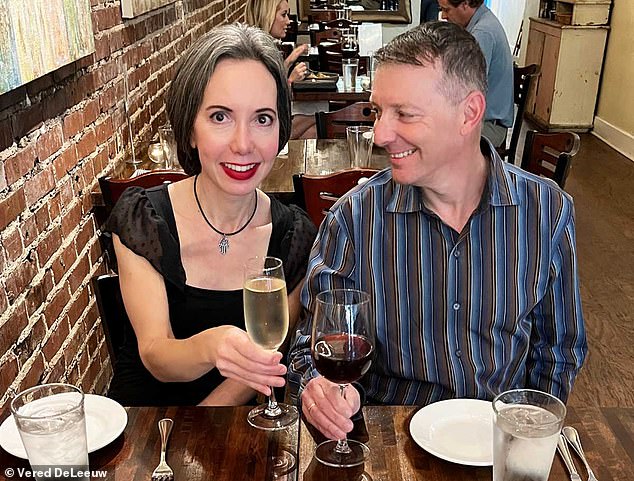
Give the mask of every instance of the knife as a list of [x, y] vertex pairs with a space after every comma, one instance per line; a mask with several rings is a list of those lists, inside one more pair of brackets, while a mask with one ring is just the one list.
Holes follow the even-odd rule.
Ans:
[[568, 448], [566, 439], [561, 433], [558, 440], [557, 450], [562, 458], [570, 474], [571, 481], [582, 481], [577, 471], [570, 452]]

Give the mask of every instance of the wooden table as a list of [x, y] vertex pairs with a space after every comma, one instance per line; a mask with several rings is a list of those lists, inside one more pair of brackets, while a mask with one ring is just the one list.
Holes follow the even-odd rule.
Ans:
[[[492, 468], [463, 466], [444, 461], [419, 448], [409, 436], [409, 421], [418, 408], [409, 406], [364, 407], [365, 420], [356, 427], [352, 437], [368, 442], [371, 452], [371, 460], [359, 468], [335, 469], [320, 465], [313, 457], [315, 442], [306, 424], [302, 423], [276, 433], [268, 433], [251, 428], [245, 420], [249, 407], [223, 408], [183, 407], [155, 408], [127, 408], [129, 419], [123, 435], [109, 445], [90, 455], [90, 470], [105, 470], [106, 476], [92, 479], [117, 480], [148, 480], [159, 459], [160, 444], [157, 421], [166, 416], [175, 421], [170, 439], [167, 460], [175, 472], [175, 481], [211, 480], [216, 481], [250, 480], [300, 481], [358, 480], [363, 471], [374, 481], [491, 481]], [[634, 481], [634, 408], [589, 408], [569, 408], [566, 423], [578, 429], [588, 457], [599, 481]], [[299, 456], [298, 469], [281, 477], [273, 478], [271, 472], [271, 458], [283, 448]], [[0, 481], [33, 478], [6, 475], [6, 468], [28, 468], [28, 462], [14, 457], [0, 449]], [[560, 458], [556, 455], [549, 481], [569, 481]], [[584, 481], [586, 477], [580, 462], [576, 460]]]
[[306, 101], [314, 102], [317, 101], [332, 101], [365, 102], [369, 101], [371, 92], [362, 88], [360, 84], [360, 79], [357, 75], [357, 84], [354, 91], [343, 91], [343, 80], [341, 76], [337, 83], [337, 90], [301, 90], [293, 89], [292, 95], [293, 101], [297, 102]]

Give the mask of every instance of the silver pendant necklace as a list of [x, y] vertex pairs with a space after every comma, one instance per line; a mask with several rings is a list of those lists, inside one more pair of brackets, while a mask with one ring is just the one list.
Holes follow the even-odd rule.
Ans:
[[229, 233], [225, 233], [214, 227], [205, 214], [198, 197], [197, 190], [197, 185], [198, 173], [195, 177], [193, 190], [195, 199], [199, 210], [204, 220], [213, 231], [222, 236], [218, 244], [218, 247], [221, 255], [225, 255], [229, 249], [230, 246], [228, 237], [233, 236], [243, 231], [249, 224], [253, 218], [257, 210], [258, 200], [257, 189], [255, 192], [255, 205], [252, 213], [244, 225], [236, 231]]

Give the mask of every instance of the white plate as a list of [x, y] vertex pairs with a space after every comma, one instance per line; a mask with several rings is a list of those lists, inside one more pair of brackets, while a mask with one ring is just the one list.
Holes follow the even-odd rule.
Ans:
[[[86, 416], [88, 453], [91, 453], [107, 445], [116, 439], [125, 429], [127, 422], [127, 413], [121, 405], [112, 399], [98, 395], [86, 394], [84, 400], [84, 404]], [[18, 432], [14, 419], [11, 414], [0, 426], [0, 445], [9, 453], [20, 458], [27, 459], [27, 455]]]
[[492, 452], [493, 436], [493, 414], [491, 402], [473, 399], [452, 399], [434, 403], [424, 407], [414, 414], [410, 423], [410, 433], [417, 444], [430, 453], [442, 459], [455, 463], [474, 466], [491, 466], [493, 456]]

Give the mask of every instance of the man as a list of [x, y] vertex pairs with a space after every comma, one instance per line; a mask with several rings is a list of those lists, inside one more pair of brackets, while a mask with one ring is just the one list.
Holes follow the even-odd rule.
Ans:
[[[292, 396], [300, 397], [305, 417], [325, 435], [338, 440], [353, 428], [349, 417], [359, 410], [363, 391], [371, 403], [425, 405], [446, 398], [490, 398], [510, 388], [528, 387], [548, 392], [566, 400], [587, 351], [577, 274], [573, 204], [570, 197], [549, 180], [537, 177], [501, 160], [490, 143], [480, 137], [485, 108], [486, 74], [484, 58], [474, 38], [465, 30], [446, 22], [428, 22], [401, 35], [376, 52], [378, 64], [371, 100], [377, 111], [374, 140], [390, 154], [391, 166], [341, 198], [328, 212], [313, 247], [301, 299], [309, 314], [301, 323], [290, 355], [289, 378]], [[330, 288], [357, 288], [370, 293], [377, 341], [371, 369], [361, 381], [363, 388], [351, 385], [345, 388], [345, 398], [339, 396], [338, 387], [317, 374], [310, 358], [310, 332], [317, 293]]]
[[442, 18], [463, 27], [475, 37], [485, 57], [487, 68], [487, 75], [488, 91], [486, 95], [487, 107], [482, 135], [486, 137], [497, 147], [502, 146], [506, 141], [507, 128], [512, 128], [514, 111], [513, 100], [513, 64], [512, 55], [504, 29], [494, 14], [483, 4], [483, 0], [439, 0], [439, 4], [442, 14]]

